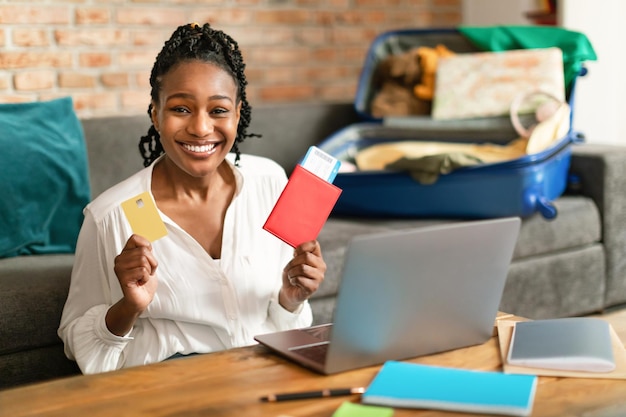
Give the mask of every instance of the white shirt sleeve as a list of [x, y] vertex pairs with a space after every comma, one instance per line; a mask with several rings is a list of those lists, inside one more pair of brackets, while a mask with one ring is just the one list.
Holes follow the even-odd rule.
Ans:
[[104, 266], [101, 261], [102, 252], [94, 220], [89, 210], [85, 210], [85, 218], [79, 235], [72, 274], [70, 289], [63, 313], [58, 333], [65, 345], [65, 352], [68, 358], [75, 360], [83, 373], [93, 373], [109, 371], [122, 367], [123, 363], [121, 359], [123, 350], [126, 345], [133, 338], [116, 336], [107, 329], [105, 322], [105, 316], [111, 304], [110, 294], [106, 290], [107, 286]]
[[312, 311], [309, 303], [306, 300], [295, 312], [290, 312], [282, 307], [276, 298], [271, 300], [269, 307], [269, 315], [275, 324], [276, 326], [276, 330], [285, 330], [310, 326], [313, 320]]

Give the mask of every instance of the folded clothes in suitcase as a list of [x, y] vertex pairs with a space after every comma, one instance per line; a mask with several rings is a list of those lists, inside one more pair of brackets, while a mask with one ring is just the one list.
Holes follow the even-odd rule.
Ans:
[[[572, 143], [580, 141], [579, 136], [571, 127], [576, 76], [586, 74], [583, 61], [597, 59], [585, 35], [556, 28], [512, 27], [495, 28], [413, 29], [388, 32], [381, 35], [371, 45], [360, 77], [354, 107], [364, 121], [347, 127], [326, 138], [318, 147], [341, 160], [344, 166], [333, 183], [343, 191], [332, 213], [336, 215], [382, 217], [415, 217], [482, 218], [510, 216], [527, 217], [539, 211], [547, 220], [558, 215], [552, 202], [566, 190]], [[380, 90], [376, 70], [388, 56], [404, 54], [422, 47], [444, 49], [452, 55], [481, 52], [492, 35], [498, 40], [488, 47], [496, 51], [511, 49], [559, 47], [563, 52], [564, 79], [569, 81], [563, 88], [570, 111], [566, 133], [532, 153], [501, 161], [469, 163], [461, 165], [427, 183], [408, 170], [382, 169], [348, 171], [346, 167], [355, 167], [357, 156], [373, 146], [398, 148], [421, 141], [461, 145], [510, 146], [519, 136], [508, 115], [438, 120], [432, 117], [430, 106], [414, 105], [399, 107], [399, 115], [381, 115], [372, 110]], [[535, 115], [523, 114], [520, 118], [527, 124]], [[446, 157], [445, 163], [454, 165], [455, 159]], [[412, 110], [418, 114], [401, 114]]]

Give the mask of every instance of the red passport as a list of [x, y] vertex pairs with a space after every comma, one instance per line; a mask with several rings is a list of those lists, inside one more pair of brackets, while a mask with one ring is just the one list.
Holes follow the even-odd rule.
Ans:
[[262, 228], [279, 238], [294, 248], [306, 241], [316, 239], [340, 195], [342, 190], [307, 170], [298, 164], [289, 178], [288, 182]]

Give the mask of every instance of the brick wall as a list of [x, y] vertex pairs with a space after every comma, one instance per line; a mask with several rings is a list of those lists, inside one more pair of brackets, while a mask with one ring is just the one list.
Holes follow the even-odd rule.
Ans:
[[37, 101], [72, 95], [78, 114], [83, 117], [144, 113], [149, 101], [149, 73], [157, 53], [176, 26], [189, 22], [210, 22], [213, 26], [226, 32], [239, 42], [246, 62], [249, 82], [249, 100], [254, 105], [272, 102], [311, 101], [352, 101], [367, 48], [378, 34], [390, 30], [409, 27], [447, 27], [461, 24], [461, 0], [0, 0], [0, 102]]

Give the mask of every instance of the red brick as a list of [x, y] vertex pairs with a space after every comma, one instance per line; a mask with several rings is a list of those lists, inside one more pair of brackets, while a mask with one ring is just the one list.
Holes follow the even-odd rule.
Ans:
[[[122, 93], [121, 98], [121, 104], [123, 109], [132, 110], [139, 112], [147, 111], [151, 98], [150, 99], [149, 89], [144, 91], [126, 91]], [[148, 117], [146, 114], [146, 118]]]
[[258, 62], [262, 62], [267, 65], [278, 65], [295, 64], [306, 65], [310, 58], [310, 51], [306, 48], [302, 48], [284, 47], [280, 48], [258, 47], [249, 51], [249, 60]]
[[90, 53], [81, 53], [79, 56], [79, 62], [81, 67], [106, 67], [111, 65], [111, 57], [109, 53], [101, 52], [94, 52]]
[[72, 95], [67, 92], [60, 93], [56, 93], [51, 91], [43, 91], [34, 96], [36, 97], [33, 101], [46, 101], [55, 100], [62, 97], [66, 97]]
[[[215, 6], [220, 5], [224, 5], [228, 4], [228, 0], [170, 0], [173, 2], [171, 3], [184, 4], [205, 5], [210, 5]], [[198, 21], [193, 19], [192, 19], [194, 21]], [[241, 2], [236, 2], [239, 3]]]
[[101, 75], [100, 79], [103, 86], [107, 88], [113, 88], [128, 87], [130, 78], [128, 73], [116, 72], [112, 72], [110, 73], [105, 73]]
[[262, 82], [267, 71], [263, 68], [256, 67], [249, 64], [245, 69], [245, 73], [247, 80], [249, 84], [258, 84]]
[[150, 29], [146, 29], [144, 30], [134, 30], [130, 32], [131, 40], [132, 45], [139, 46], [144, 46], [149, 45], [156, 46], [160, 49], [171, 34], [168, 30], [167, 34], [164, 30]]
[[460, 12], [456, 11], [444, 11], [442, 12], [433, 12], [433, 18], [432, 25], [439, 27], [451, 27], [456, 26], [462, 23], [462, 17]]
[[135, 7], [124, 7], [117, 10], [116, 22], [120, 24], [127, 24], [131, 25], [135, 24], [144, 25], [155, 25], [153, 26], [163, 25], [172, 27], [172, 31], [183, 22], [186, 22], [185, 13], [179, 8], [163, 8], [147, 7], [143, 8]]
[[[152, 68], [155, 61], [156, 56], [159, 51], [155, 48], [144, 48], [140, 51], [124, 52], [119, 53], [117, 58], [118, 64], [124, 67], [141, 68]], [[153, 50], [146, 50], [151, 49]]]
[[365, 61], [369, 47], [371, 42], [362, 44], [361, 46], [353, 46], [341, 48], [338, 52], [343, 62], [350, 62], [354, 63], [363, 64]]
[[93, 110], [115, 110], [117, 107], [117, 94], [110, 92], [106, 92], [102, 93], [78, 93], [72, 94], [75, 109], [78, 111]]
[[237, 0], [237, 4], [239, 7], [246, 6], [258, 6], [265, 2], [265, 0]]
[[386, 20], [386, 14], [384, 10], [376, 10], [370, 11], [366, 10], [355, 10], [347, 12], [339, 13], [334, 14], [335, 18], [335, 23], [345, 25], [363, 25], [366, 27], [382, 23]]
[[33, 102], [37, 100], [37, 95], [33, 94], [23, 95], [16, 95], [11, 94], [7, 95], [0, 95], [0, 103], [18, 103]]
[[351, 45], [355, 44], [362, 45], [364, 44], [369, 45], [381, 32], [373, 28], [365, 27], [358, 28], [336, 27], [331, 31], [330, 36], [332, 44], [337, 45]]
[[37, 101], [48, 101], [58, 99], [64, 97], [70, 96], [72, 95], [66, 92], [61, 92], [63, 93], [57, 92], [45, 91], [37, 94]]
[[29, 91], [38, 90], [45, 90], [53, 88], [55, 84], [56, 72], [49, 70], [40, 70], [38, 71], [26, 71], [15, 74], [13, 82], [15, 90], [25, 90]]
[[75, 12], [75, 20], [78, 25], [106, 24], [111, 21], [111, 14], [110, 9], [106, 8], [90, 7], [78, 7]]
[[315, 97], [315, 88], [309, 84], [305, 85], [286, 85], [262, 87], [259, 92], [260, 93], [260, 97], [263, 101], [272, 102], [292, 101], [303, 100], [309, 100]]
[[354, 8], [369, 7], [374, 7], [387, 8], [394, 7], [402, 5], [402, 0], [354, 0]]
[[353, 101], [356, 95], [357, 87], [357, 82], [355, 81], [343, 82], [345, 83], [335, 84], [331, 85], [327, 84], [322, 85], [319, 90], [318, 93], [319, 98], [323, 100], [342, 102], [349, 102]]
[[150, 74], [151, 68], [143, 72], [139, 72], [135, 74], [133, 78], [135, 80], [135, 84], [139, 87], [144, 88], [146, 88], [148, 92], [150, 89]]
[[445, 6], [455, 8], [461, 8], [461, 0], [432, 0], [432, 7], [437, 8], [443, 6]]
[[294, 67], [280, 66], [281, 67], [276, 67], [263, 71], [263, 77], [262, 82], [265, 84], [280, 84], [291, 83], [295, 81], [295, 75], [296, 71]]
[[314, 0], [296, 0], [295, 2], [298, 7], [307, 7], [322, 6], [323, 2], [322, 1]]
[[126, 31], [111, 29], [101, 29], [87, 28], [89, 29], [67, 30], [56, 30], [54, 33], [56, 43], [62, 46], [77, 46], [81, 45], [100, 46], [114, 46], [127, 45], [129, 42], [129, 37]]
[[75, 72], [63, 72], [59, 74], [59, 78], [58, 80], [60, 88], [92, 88], [96, 86], [96, 77], [91, 74]]
[[315, 13], [314, 18], [314, 24], [318, 26], [333, 26], [336, 22], [336, 15], [333, 11], [327, 10], [323, 10]]
[[311, 22], [311, 15], [310, 11], [304, 10], [260, 10], [255, 13], [255, 15], [253, 19], [256, 24], [268, 24], [272, 25], [283, 24], [296, 26], [302, 24]]
[[[405, 4], [403, 5], [401, 4], [396, 7], [395, 10], [400, 11], [400, 10], [409, 8], [417, 10], [420, 9], [429, 9], [435, 7], [431, 4], [433, 0], [403, 0]], [[393, 8], [389, 8], [387, 9], [391, 9]]]
[[295, 33], [295, 38], [296, 42], [306, 45], [326, 45], [328, 41], [328, 31], [326, 28], [314, 27], [307, 27], [303, 28]]
[[[250, 104], [253, 108], [263, 101], [260, 98], [260, 93], [258, 88], [253, 85], [248, 85], [246, 89], [247, 97], [247, 99]], [[253, 120], [254, 118], [254, 111], [253, 109], [252, 114]]]
[[353, 72], [351, 68], [338, 65], [332, 65], [334, 66], [318, 67], [313, 68], [307, 67], [298, 72], [298, 81], [304, 81], [309, 80], [312, 82], [332, 82], [336, 80], [340, 80], [353, 79]]
[[47, 5], [44, 7], [32, 5], [0, 5], [0, 24], [7, 24], [66, 24], [70, 23], [71, 10], [69, 6], [53, 6]]
[[326, 0], [327, 4], [329, 8], [337, 10], [338, 9], [343, 9], [347, 8], [352, 7], [352, 0]]
[[268, 27], [253, 26], [249, 27], [232, 27], [223, 30], [239, 44], [240, 49], [245, 50], [248, 46], [269, 45], [278, 45], [283, 46], [293, 44], [296, 38], [298, 30], [293, 28], [276, 26], [277, 27]]
[[325, 47], [316, 49], [312, 51], [313, 62], [321, 62], [330, 63], [339, 59], [339, 52], [338, 48], [329, 46], [330, 47]]
[[51, 42], [48, 31], [43, 29], [35, 29], [15, 28], [12, 35], [13, 39], [13, 45], [21, 47], [26, 47], [49, 46]]
[[5, 69], [13, 69], [30, 68], [45, 67], [66, 68], [72, 66], [72, 57], [70, 52], [62, 52], [57, 51], [53, 52], [0, 52], [0, 68]]
[[252, 11], [240, 8], [230, 9], [221, 8], [204, 11], [205, 10], [198, 10], [194, 15], [192, 20], [200, 24], [207, 22], [211, 24], [213, 27], [224, 30], [223, 26], [240, 25], [245, 25], [253, 23], [253, 18]]
[[8, 90], [10, 84], [9, 81], [9, 76], [7, 73], [4, 73], [0, 74], [0, 90]]
[[398, 27], [408, 27], [425, 28], [430, 26], [433, 20], [431, 11], [416, 11], [410, 14], [400, 11], [388, 11], [388, 20], [396, 23]]

